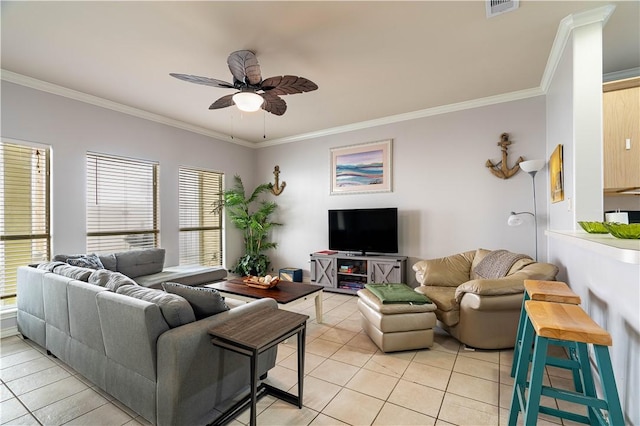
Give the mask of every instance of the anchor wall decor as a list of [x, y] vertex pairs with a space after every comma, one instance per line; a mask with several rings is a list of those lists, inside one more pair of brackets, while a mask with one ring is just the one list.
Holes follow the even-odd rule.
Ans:
[[508, 140], [508, 133], [501, 133], [501, 141], [496, 144], [501, 147], [502, 155], [502, 160], [495, 164], [490, 159], [485, 164], [492, 174], [502, 179], [508, 179], [520, 170], [519, 164], [525, 159], [521, 156], [518, 158], [513, 168], [509, 168], [507, 163], [508, 151], [508, 147], [512, 142]]
[[279, 178], [280, 170], [278, 165], [275, 165], [273, 173], [275, 177], [275, 182], [271, 187], [271, 192], [276, 196], [280, 195], [286, 186], [286, 182], [283, 181], [281, 185], [279, 182]]

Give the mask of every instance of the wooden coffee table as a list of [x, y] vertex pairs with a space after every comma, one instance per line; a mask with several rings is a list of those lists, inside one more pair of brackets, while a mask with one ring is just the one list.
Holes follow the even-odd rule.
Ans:
[[223, 296], [248, 302], [256, 299], [267, 298], [273, 298], [280, 305], [284, 307], [297, 304], [313, 297], [315, 298], [316, 321], [322, 324], [322, 308], [323, 286], [319, 285], [285, 281], [280, 281], [275, 288], [267, 289], [263, 289], [247, 286], [240, 277], [230, 280], [208, 284], [204, 286], [218, 290]]

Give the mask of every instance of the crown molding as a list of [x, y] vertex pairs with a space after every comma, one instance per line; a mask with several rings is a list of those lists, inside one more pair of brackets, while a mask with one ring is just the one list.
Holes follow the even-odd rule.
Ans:
[[370, 120], [360, 122], [321, 130], [288, 137], [275, 139], [265, 142], [260, 142], [258, 148], [266, 147], [295, 142], [326, 136], [390, 124], [460, 111], [497, 104], [514, 101], [539, 96], [544, 94], [540, 88], [533, 88], [514, 92], [441, 106]]
[[562, 19], [558, 28], [541, 82], [540, 88], [546, 95], [554, 75], [572, 31], [576, 28], [587, 25], [600, 22], [604, 26], [614, 11], [617, 6], [610, 4], [590, 10], [570, 15]]
[[76, 100], [93, 105], [174, 127], [213, 138], [251, 148], [261, 148], [306, 140], [310, 139], [390, 124], [464, 110], [534, 97], [545, 94], [538, 88], [529, 89], [447, 105], [350, 124], [278, 139], [255, 143], [235, 138], [229, 141], [229, 136], [197, 126], [111, 101], [16, 73], [2, 69], [0, 76], [2, 80], [38, 90]]
[[[524, 99], [543, 95], [547, 93], [553, 77], [573, 29], [602, 21], [604, 26], [615, 9], [615, 5], [606, 5], [601, 7], [568, 16], [561, 21], [539, 87], [431, 108], [326, 129], [255, 143], [235, 138], [229, 141], [229, 136], [224, 134], [111, 101], [5, 70], [1, 69], [1, 79], [10, 82], [116, 111], [224, 141], [255, 149], [290, 143], [406, 121]], [[635, 69], [606, 74], [609, 79], [638, 76], [640, 69]]]
[[636, 67], [634, 68], [608, 73], [603, 75], [603, 82], [608, 82], [626, 79], [638, 77], [640, 76], [640, 67]]
[[254, 148], [255, 144], [241, 139], [235, 138], [229, 141], [229, 136], [224, 134], [163, 116], [102, 98], [71, 89], [23, 75], [3, 69], [1, 69], [0, 79], [6, 81], [45, 92], [79, 101], [133, 116], [177, 128], [227, 142], [236, 144], [247, 147]]

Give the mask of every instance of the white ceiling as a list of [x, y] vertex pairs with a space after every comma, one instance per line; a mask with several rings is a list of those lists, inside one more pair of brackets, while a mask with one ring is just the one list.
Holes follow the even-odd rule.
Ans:
[[[1, 1], [1, 63], [4, 80], [31, 81], [24, 76], [153, 114], [207, 133], [245, 144], [268, 144], [298, 139], [372, 120], [392, 120], [393, 116], [514, 92], [539, 89], [560, 21], [567, 15], [613, 3], [617, 7], [604, 29], [604, 74], [640, 67], [639, 1], [520, 1], [520, 9], [487, 19], [484, 1], [390, 1], [386, 2], [296, 1], [107, 2]], [[246, 48], [256, 52], [264, 77], [288, 74], [306, 77], [319, 85], [318, 91], [282, 97], [288, 103], [288, 111], [281, 117], [262, 112], [241, 114], [235, 107], [208, 111], [211, 102], [234, 91], [186, 83], [168, 76], [171, 72], [197, 75], [232, 81], [226, 62], [229, 52]]]

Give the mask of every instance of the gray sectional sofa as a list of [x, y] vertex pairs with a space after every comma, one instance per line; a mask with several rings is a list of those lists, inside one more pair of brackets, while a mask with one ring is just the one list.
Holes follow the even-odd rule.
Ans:
[[[227, 408], [230, 400], [247, 391], [250, 382], [248, 358], [213, 346], [208, 331], [213, 326], [229, 319], [260, 310], [279, 309], [274, 299], [262, 299], [246, 304], [224, 301], [218, 293], [210, 289], [166, 284], [167, 292], [140, 286], [121, 273], [104, 269], [91, 269], [60, 262], [18, 267], [18, 329], [23, 336], [36, 342], [95, 384], [152, 423], [160, 425], [191, 425], [208, 424]], [[274, 366], [277, 347], [262, 354], [259, 360], [259, 374], [263, 375]], [[217, 297], [216, 306], [223, 306], [222, 312], [209, 316], [200, 309], [203, 298]]]
[[[224, 268], [218, 267], [194, 266], [190, 265], [180, 266], [164, 267], [165, 250], [161, 248], [152, 248], [107, 254], [93, 255], [78, 254], [74, 255], [57, 255], [51, 260], [66, 262], [70, 260], [85, 259], [89, 256], [98, 259], [100, 265], [105, 269], [121, 273], [131, 278], [140, 285], [153, 288], [161, 288], [161, 284], [168, 281], [195, 286], [222, 280], [226, 278], [227, 272]], [[83, 265], [80, 261], [77, 266]]]

